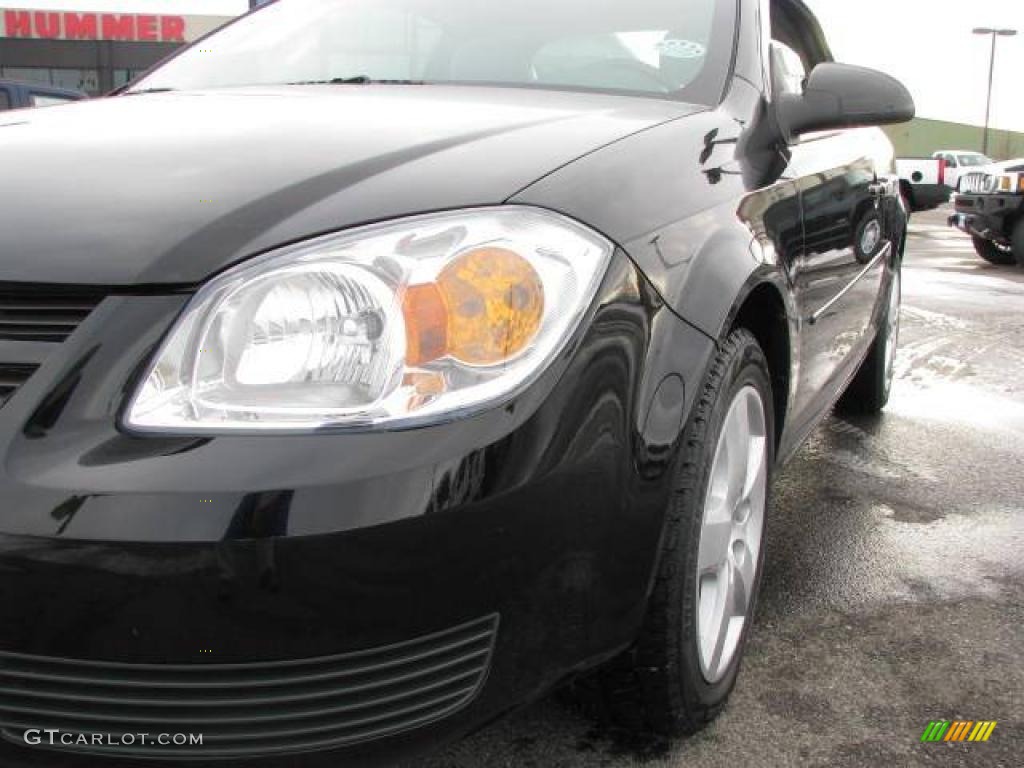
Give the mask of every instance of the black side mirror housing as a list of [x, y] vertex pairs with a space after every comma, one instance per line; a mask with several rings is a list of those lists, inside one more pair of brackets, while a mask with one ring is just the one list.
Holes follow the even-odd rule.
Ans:
[[916, 108], [911, 94], [902, 83], [887, 74], [867, 68], [835, 63], [823, 63], [816, 66], [807, 79], [803, 94], [781, 93], [776, 99], [776, 114], [782, 138], [788, 143], [807, 133], [847, 128], [876, 126], [906, 122], [915, 116]]

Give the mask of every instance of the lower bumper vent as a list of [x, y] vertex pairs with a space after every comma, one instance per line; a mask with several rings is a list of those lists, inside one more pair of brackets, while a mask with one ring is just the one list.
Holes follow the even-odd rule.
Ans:
[[[0, 653], [0, 736], [23, 745], [26, 729], [56, 729], [76, 736], [60, 749], [110, 755], [177, 758], [247, 757], [332, 748], [392, 735], [447, 717], [469, 703], [481, 689], [489, 669], [499, 618], [494, 616], [396, 645], [342, 655], [302, 660], [243, 664], [143, 665], [96, 662]], [[140, 734], [202, 734], [202, 744], [167, 745], [113, 742], [109, 735]], [[102, 743], [90, 736], [103, 733]]]

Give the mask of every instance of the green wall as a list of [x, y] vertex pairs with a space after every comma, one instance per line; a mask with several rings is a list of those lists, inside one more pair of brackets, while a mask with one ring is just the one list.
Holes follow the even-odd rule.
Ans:
[[[939, 150], [952, 149], [982, 151], [983, 131], [982, 127], [918, 118], [908, 123], [884, 129], [894, 143], [898, 157], [926, 157]], [[990, 133], [989, 153], [995, 160], [1005, 160], [1024, 157], [1024, 134], [992, 129]]]

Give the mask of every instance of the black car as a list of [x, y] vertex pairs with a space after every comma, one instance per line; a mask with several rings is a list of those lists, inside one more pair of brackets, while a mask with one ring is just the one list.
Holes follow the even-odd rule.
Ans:
[[1018, 160], [995, 165], [987, 170], [966, 175], [961, 180], [961, 191], [954, 199], [956, 213], [949, 218], [949, 224], [971, 236], [976, 253], [990, 263], [998, 265], [1017, 264], [1024, 268], [1024, 161]]
[[76, 90], [61, 88], [43, 84], [0, 79], [0, 112], [16, 109], [36, 107], [56, 106], [80, 100], [87, 98], [87, 94]]
[[447, 742], [575, 677], [633, 727], [668, 734], [692, 733], [717, 716], [734, 686], [757, 597], [770, 478], [835, 404], [878, 412], [888, 399], [897, 334], [906, 221], [890, 143], [875, 126], [912, 117], [910, 94], [887, 75], [834, 63], [817, 21], [799, 0], [556, 0], [282, 0], [251, 13], [169, 60], [119, 96], [0, 119], [0, 573], [0, 765], [99, 765], [125, 758], [299, 762], [296, 753], [332, 752], [330, 765], [389, 763]]

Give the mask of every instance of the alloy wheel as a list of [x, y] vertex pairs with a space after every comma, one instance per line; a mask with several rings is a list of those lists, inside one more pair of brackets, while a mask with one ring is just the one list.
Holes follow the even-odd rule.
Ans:
[[716, 447], [705, 499], [698, 554], [697, 593], [696, 597], [698, 640], [701, 671], [710, 684], [723, 678], [735, 655], [752, 607], [761, 547], [767, 494], [768, 458], [765, 405], [759, 391], [752, 386], [746, 386], [737, 393], [728, 409]]

